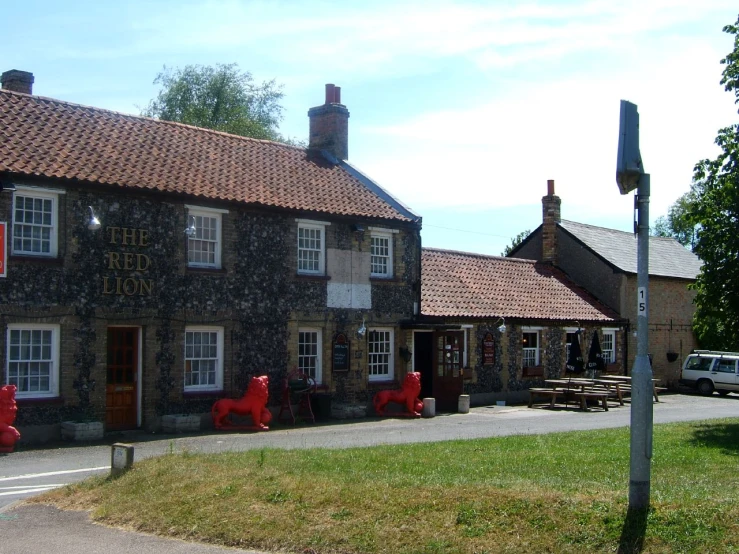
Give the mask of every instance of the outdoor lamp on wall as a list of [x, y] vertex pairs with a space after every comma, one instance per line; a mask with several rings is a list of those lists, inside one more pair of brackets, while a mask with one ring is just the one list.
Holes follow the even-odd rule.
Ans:
[[16, 188], [12, 181], [8, 180], [7, 178], [3, 178], [0, 182], [0, 191], [15, 192]]
[[90, 213], [90, 217], [87, 225], [88, 229], [92, 231], [98, 231], [101, 227], [101, 223], [99, 219], [96, 215], [92, 207], [93, 206], [88, 206]]
[[[506, 328], [504, 316], [498, 319], [502, 322], [500, 326], [497, 328], [499, 332], [503, 334], [504, 333], [506, 332]], [[496, 323], [497, 325], [497, 320]]]
[[358, 340], [359, 339], [363, 339], [366, 333], [367, 329], [365, 325], [365, 320], [363, 319], [362, 325], [358, 328], [357, 333]]
[[189, 217], [188, 215], [188, 225], [184, 232], [188, 237], [193, 237], [196, 233], [195, 220], [194, 216], [190, 215]]

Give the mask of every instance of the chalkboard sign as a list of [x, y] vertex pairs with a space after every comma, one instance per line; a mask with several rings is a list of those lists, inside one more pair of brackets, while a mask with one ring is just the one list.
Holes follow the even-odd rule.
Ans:
[[494, 339], [492, 333], [487, 332], [485, 335], [483, 341], [483, 365], [493, 365], [495, 361], [495, 346]]
[[350, 368], [350, 354], [349, 341], [344, 333], [339, 333], [334, 337], [332, 350], [333, 366], [333, 371], [348, 371]]

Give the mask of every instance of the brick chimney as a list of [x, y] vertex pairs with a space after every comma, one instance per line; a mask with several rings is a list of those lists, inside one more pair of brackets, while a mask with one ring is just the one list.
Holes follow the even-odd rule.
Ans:
[[34, 81], [33, 73], [17, 70], [9, 70], [4, 72], [0, 76], [0, 82], [3, 89], [28, 94], [32, 94], [32, 88]]
[[348, 125], [349, 113], [346, 107], [341, 102], [340, 94], [341, 89], [333, 84], [325, 84], [326, 98], [324, 105], [311, 108], [308, 112], [310, 122], [309, 139], [309, 148], [327, 150], [340, 160], [348, 160]]
[[555, 195], [554, 186], [554, 180], [547, 180], [547, 195], [542, 198], [543, 217], [542, 230], [542, 261], [557, 265], [558, 261], [557, 225], [561, 220], [561, 199]]

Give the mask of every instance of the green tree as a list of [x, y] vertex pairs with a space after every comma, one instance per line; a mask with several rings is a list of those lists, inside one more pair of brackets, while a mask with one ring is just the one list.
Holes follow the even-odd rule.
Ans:
[[524, 230], [511, 239], [511, 244], [505, 247], [504, 250], [500, 255], [506, 257], [519, 245], [531, 234], [531, 230]]
[[[715, 141], [722, 151], [715, 160], [705, 159], [695, 165], [692, 190], [696, 197], [689, 210], [690, 217], [699, 225], [694, 250], [704, 263], [694, 287], [697, 292], [694, 328], [702, 346], [722, 350], [739, 350], [739, 124], [734, 124], [720, 130]], [[725, 66], [720, 83], [736, 96], [735, 103], [739, 103], [739, 17], [736, 24], [723, 27], [724, 32], [734, 35], [734, 50], [721, 61]]]
[[249, 137], [299, 144], [299, 141], [283, 138], [277, 130], [282, 117], [282, 109], [280, 102], [283, 97], [282, 87], [273, 80], [257, 84], [249, 72], [241, 72], [236, 63], [211, 66], [188, 65], [183, 68], [171, 69], [164, 67], [153, 82], [162, 86], [157, 96], [142, 112], [144, 116], [182, 123]]
[[695, 194], [692, 189], [680, 197], [670, 206], [667, 216], [662, 216], [658, 217], [652, 230], [653, 236], [673, 237], [684, 246], [694, 250], [697, 232], [696, 224], [691, 215], [691, 209], [695, 199]]

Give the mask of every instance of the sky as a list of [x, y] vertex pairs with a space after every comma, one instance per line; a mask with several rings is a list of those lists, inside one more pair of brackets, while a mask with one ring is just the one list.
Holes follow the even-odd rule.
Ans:
[[283, 87], [281, 134], [303, 140], [308, 136], [307, 109], [324, 103], [326, 82], [341, 86], [341, 99], [349, 111], [349, 161], [423, 218], [423, 246], [499, 255], [514, 236], [541, 224], [541, 198], [553, 178], [563, 219], [628, 231], [633, 230], [634, 194], [620, 195], [615, 179], [620, 99], [629, 100], [639, 106], [641, 155], [651, 179], [650, 220], [666, 214], [670, 205], [689, 189], [695, 162], [718, 154], [714, 141], [719, 128], [738, 122], [734, 97], [719, 84], [723, 67], [719, 61], [733, 49], [733, 36], [721, 31], [738, 20], [737, 0], [449, 1], [285, 1], [129, 0], [125, 1], [29, 0], [4, 4], [0, 71], [19, 69], [34, 73], [34, 94], [137, 115], [160, 90], [153, 82], [162, 68], [235, 63], [259, 82], [273, 79]]

